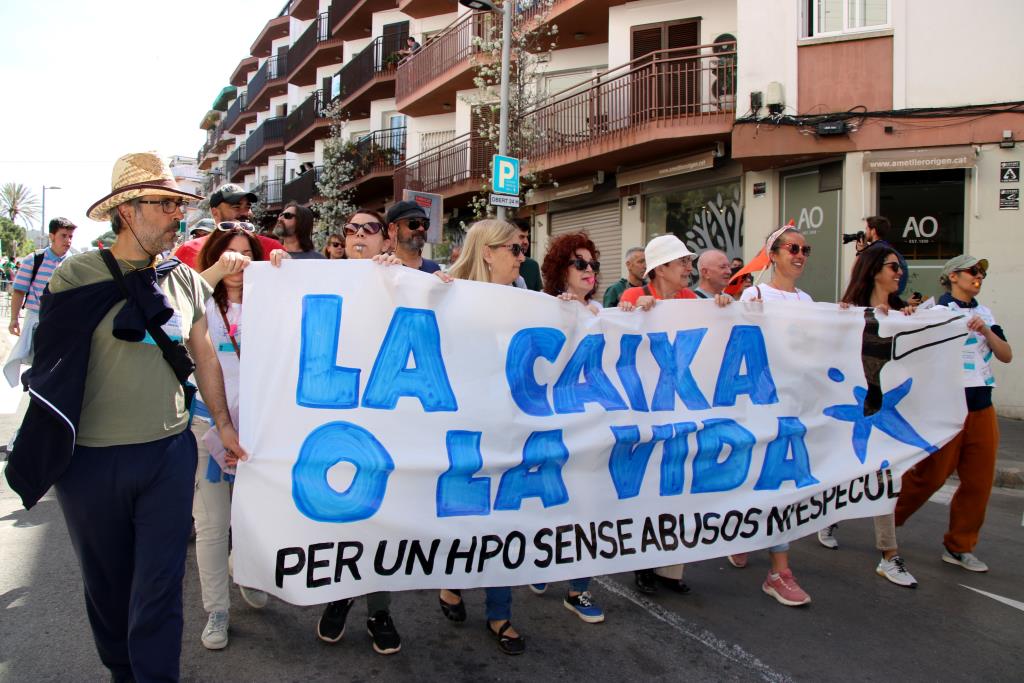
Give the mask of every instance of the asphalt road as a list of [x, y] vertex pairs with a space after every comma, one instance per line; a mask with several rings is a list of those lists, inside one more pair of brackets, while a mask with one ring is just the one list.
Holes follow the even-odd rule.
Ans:
[[[605, 624], [586, 625], [561, 606], [562, 583], [539, 598], [524, 588], [514, 590], [514, 622], [528, 638], [528, 653], [516, 659], [502, 655], [483, 628], [483, 591], [467, 591], [470, 620], [459, 626], [443, 619], [433, 590], [396, 594], [392, 611], [404, 640], [402, 652], [385, 658], [372, 652], [364, 629], [365, 605], [357, 602], [344, 640], [333, 646], [320, 643], [313, 634], [319, 609], [295, 607], [272, 599], [266, 610], [252, 610], [233, 592], [230, 647], [217, 653], [205, 650], [198, 639], [205, 621], [192, 551], [185, 586], [186, 615], [182, 675], [188, 681], [438, 680], [449, 681], [514, 680], [769, 680], [778, 681], [957, 680], [1020, 681], [1024, 675], [1020, 662], [1024, 616], [1023, 491], [996, 490], [977, 554], [993, 568], [988, 574], [973, 574], [939, 561], [946, 513], [942, 492], [901, 530], [902, 552], [921, 585], [916, 591], [897, 587], [876, 576], [871, 521], [860, 520], [842, 524], [839, 551], [826, 550], [811, 537], [793, 544], [792, 566], [814, 603], [802, 608], [785, 608], [761, 593], [759, 586], [767, 569], [767, 554], [754, 554], [747, 569], [735, 570], [723, 559], [690, 565], [686, 576], [694, 592], [685, 596], [662, 593], [649, 600], [633, 591], [631, 574], [599, 577], [591, 589], [608, 613]], [[24, 512], [4, 481], [0, 495], [0, 681], [96, 681], [108, 677], [94, 651], [83, 602], [81, 582], [59, 507], [51, 492], [33, 511]]]

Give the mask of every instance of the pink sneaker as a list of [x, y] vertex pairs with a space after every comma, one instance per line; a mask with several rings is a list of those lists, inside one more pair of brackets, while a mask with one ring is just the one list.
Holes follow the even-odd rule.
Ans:
[[787, 606], [798, 606], [810, 603], [812, 599], [796, 582], [791, 570], [788, 568], [776, 574], [770, 572], [762, 586], [762, 591], [773, 597], [780, 603]]

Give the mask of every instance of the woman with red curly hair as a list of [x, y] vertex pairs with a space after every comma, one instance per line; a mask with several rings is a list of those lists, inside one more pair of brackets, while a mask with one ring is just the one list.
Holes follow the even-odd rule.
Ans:
[[596, 246], [586, 233], [581, 231], [558, 236], [550, 243], [541, 268], [544, 284], [543, 292], [570, 301], [577, 301], [585, 306], [594, 314], [601, 310], [601, 304], [593, 299], [597, 289], [597, 281], [600, 268], [599, 253]]
[[[541, 267], [545, 293], [567, 301], [579, 302], [595, 315], [602, 309], [601, 303], [592, 300], [597, 288], [597, 278], [600, 268], [599, 253], [594, 243], [584, 231], [557, 236], [550, 244]], [[604, 621], [603, 609], [595, 603], [589, 590], [590, 577], [573, 579], [569, 583], [569, 589], [562, 604], [586, 623], [599, 623]], [[539, 595], [546, 591], [547, 583], [530, 584], [531, 591]]]

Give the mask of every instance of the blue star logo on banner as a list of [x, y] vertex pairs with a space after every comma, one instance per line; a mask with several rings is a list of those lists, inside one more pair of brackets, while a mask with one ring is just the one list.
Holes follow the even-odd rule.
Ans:
[[[896, 440], [919, 448], [931, 454], [938, 449], [926, 441], [898, 411], [896, 406], [909, 394], [914, 379], [910, 378], [898, 386], [883, 394], [881, 408], [870, 415], [866, 415], [865, 401], [868, 394], [867, 388], [858, 386], [853, 389], [855, 404], [838, 404], [825, 408], [824, 414], [837, 420], [853, 423], [852, 444], [856, 455], [862, 464], [866, 461], [868, 440], [871, 434], [872, 429], [876, 428]], [[831, 368], [828, 374], [833, 381], [840, 382], [844, 379], [843, 374], [837, 368]]]

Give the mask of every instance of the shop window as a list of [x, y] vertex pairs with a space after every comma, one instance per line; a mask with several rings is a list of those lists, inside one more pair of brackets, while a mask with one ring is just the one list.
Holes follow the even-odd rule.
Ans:
[[730, 258], [742, 256], [743, 212], [739, 180], [727, 181], [705, 186], [648, 194], [645, 198], [645, 237], [648, 242], [654, 236], [665, 234], [676, 234], [695, 254], [709, 248], [722, 249]]
[[963, 169], [947, 170], [879, 173], [879, 214], [888, 217], [892, 224], [892, 232], [888, 241], [909, 260], [925, 260], [944, 261], [963, 253], [964, 240], [965, 190], [965, 173]]
[[801, 38], [838, 35], [888, 27], [890, 23], [889, 12], [889, 0], [801, 0]]

